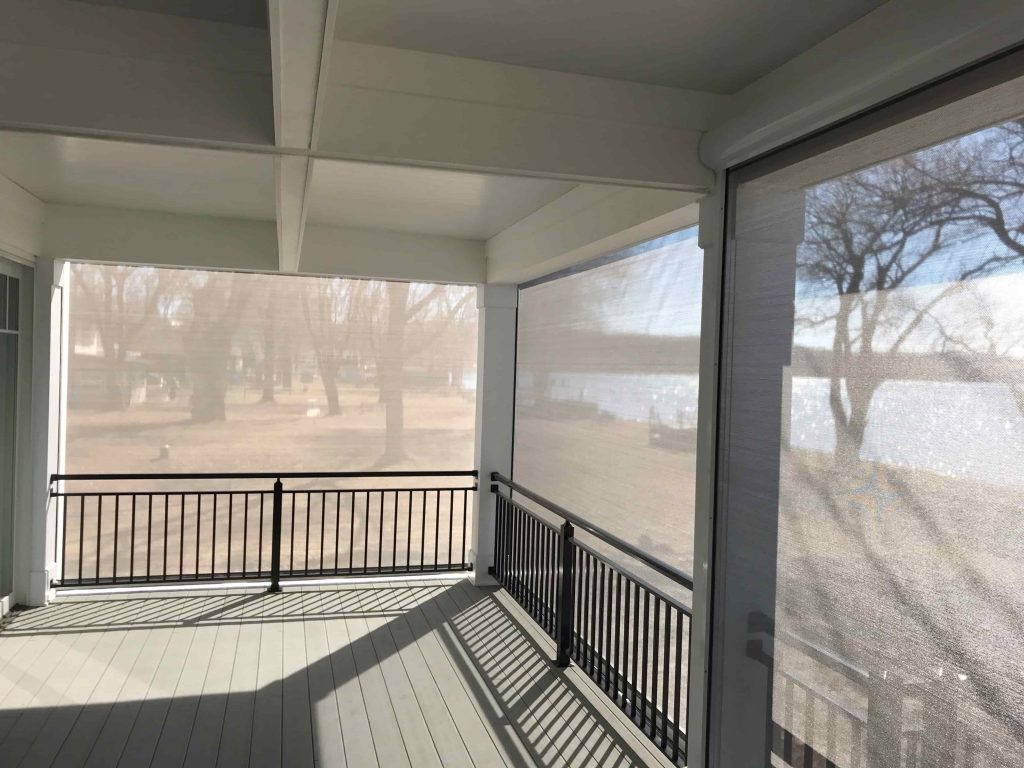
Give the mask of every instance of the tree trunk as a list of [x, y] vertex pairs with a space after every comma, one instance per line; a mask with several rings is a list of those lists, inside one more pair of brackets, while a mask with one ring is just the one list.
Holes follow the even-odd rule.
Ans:
[[383, 352], [378, 368], [380, 399], [385, 406], [386, 416], [385, 448], [380, 464], [385, 465], [400, 462], [406, 458], [404, 446], [404, 337], [408, 308], [409, 284], [394, 281], [387, 286], [389, 300], [388, 321]]
[[273, 300], [271, 299], [268, 303], [263, 329], [262, 340], [263, 355], [262, 368], [262, 394], [260, 402], [265, 403], [275, 403], [275, 329]]
[[338, 365], [327, 362], [321, 359], [318, 366], [328, 408], [328, 415], [337, 415], [341, 413], [337, 383], [337, 375]]

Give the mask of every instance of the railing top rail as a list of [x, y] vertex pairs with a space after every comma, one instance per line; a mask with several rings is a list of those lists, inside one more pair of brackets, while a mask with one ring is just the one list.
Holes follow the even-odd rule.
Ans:
[[50, 483], [65, 481], [149, 480], [211, 480], [234, 479], [340, 479], [432, 477], [477, 477], [477, 470], [465, 470], [443, 471], [434, 470], [422, 471], [403, 470], [397, 471], [308, 472], [263, 472], [153, 473], [108, 473], [94, 474], [86, 473], [54, 474], [50, 475]]
[[526, 488], [497, 472], [492, 472], [491, 477], [492, 482], [501, 484], [542, 506], [549, 511], [608, 544], [620, 551], [633, 557], [672, 581], [692, 591], [694, 586], [692, 576], [641, 550], [612, 533], [590, 522]]
[[653, 585], [648, 581], [629, 569], [616, 563], [611, 562], [608, 557], [581, 541], [575, 539], [574, 546], [586, 552], [615, 570], [625, 578], [641, 586], [645, 590], [681, 612], [685, 615], [692, 618], [692, 608], [663, 590]]

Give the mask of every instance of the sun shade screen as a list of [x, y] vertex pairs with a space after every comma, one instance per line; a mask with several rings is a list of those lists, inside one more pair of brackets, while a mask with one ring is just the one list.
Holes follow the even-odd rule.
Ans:
[[1020, 80], [830, 151], [758, 177], [750, 173], [733, 185], [727, 275], [720, 514], [719, 524], [721, 659], [715, 679], [721, 698], [719, 745], [722, 765], [965, 766], [1024, 764], [1024, 397], [1024, 119], [996, 107], [1022, 104]]
[[692, 563], [694, 478], [702, 253], [692, 229], [647, 242], [594, 267], [522, 289], [519, 304], [514, 471], [517, 482], [689, 573]]
[[75, 264], [70, 273], [67, 471], [109, 473], [136, 472], [356, 471], [372, 469], [453, 470], [473, 467], [477, 314], [474, 288], [463, 286]]

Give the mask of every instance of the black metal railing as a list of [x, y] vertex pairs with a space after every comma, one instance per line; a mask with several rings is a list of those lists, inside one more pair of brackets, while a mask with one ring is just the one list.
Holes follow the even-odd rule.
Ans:
[[[576, 538], [578, 528], [617, 552], [641, 563], [671, 584], [692, 592], [692, 577], [495, 472], [491, 477], [496, 512], [494, 577], [556, 643], [555, 663], [563, 667], [574, 661], [668, 758], [679, 765], [685, 764], [686, 746], [685, 725], [691, 609], [680, 600], [631, 571], [608, 555]], [[514, 492], [538, 507], [533, 509], [512, 497]]]
[[[54, 540], [54, 560], [61, 568], [55, 587], [270, 578], [273, 590], [280, 589], [280, 578], [389, 574], [468, 570], [470, 509], [476, 488], [475, 471], [433, 472], [307, 473], [63, 474], [51, 476], [51, 499], [57, 506], [57, 531]], [[285, 488], [286, 480], [302, 481], [304, 486]], [[259, 487], [260, 481], [273, 480], [272, 487]]]
[[950, 768], [970, 768], [981, 765], [997, 765], [991, 746], [982, 735], [970, 733], [957, 710], [966, 679], [948, 666], [939, 669], [920, 671], [912, 677], [889, 670], [869, 670], [795, 634], [777, 628], [771, 618], [758, 612], [749, 616], [748, 656], [772, 670], [774, 691], [769, 736], [770, 750], [785, 765], [830, 768], [861, 768], [891, 762], [907, 768], [941, 765]]

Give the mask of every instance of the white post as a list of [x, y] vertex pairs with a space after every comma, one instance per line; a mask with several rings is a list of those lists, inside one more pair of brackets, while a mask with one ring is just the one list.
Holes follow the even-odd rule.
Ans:
[[479, 473], [479, 488], [473, 510], [474, 545], [472, 555], [474, 565], [473, 580], [475, 584], [494, 584], [487, 568], [493, 565], [494, 537], [494, 503], [490, 488], [490, 474], [495, 471], [511, 476], [514, 410], [516, 329], [518, 286], [508, 284], [486, 284], [477, 287], [477, 302], [479, 317], [477, 372], [475, 465]]
[[45, 605], [51, 595], [50, 581], [55, 572], [54, 545], [56, 533], [56, 505], [49, 500], [49, 477], [63, 468], [64, 436], [63, 432], [64, 388], [62, 363], [66, 321], [63, 290], [68, 263], [39, 256], [35, 263], [32, 372], [31, 438], [32, 464], [30, 578], [28, 588], [28, 603], [34, 606]]

